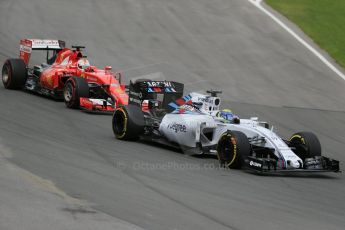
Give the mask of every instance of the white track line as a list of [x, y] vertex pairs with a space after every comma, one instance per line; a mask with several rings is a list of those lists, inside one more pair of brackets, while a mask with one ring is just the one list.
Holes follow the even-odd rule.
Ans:
[[309, 50], [316, 56], [326, 65], [339, 76], [344, 80], [345, 80], [345, 75], [337, 68], [330, 62], [320, 53], [298, 35], [290, 28], [286, 25], [283, 22], [270, 12], [261, 5], [262, 0], [247, 0], [250, 2], [259, 9], [267, 15], [283, 28], [288, 32], [297, 40]]

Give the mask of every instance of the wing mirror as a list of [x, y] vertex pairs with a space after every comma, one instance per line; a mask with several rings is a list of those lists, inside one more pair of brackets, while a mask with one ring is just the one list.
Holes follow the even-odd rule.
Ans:
[[112, 66], [105, 66], [104, 70], [107, 72], [111, 71], [112, 70]]

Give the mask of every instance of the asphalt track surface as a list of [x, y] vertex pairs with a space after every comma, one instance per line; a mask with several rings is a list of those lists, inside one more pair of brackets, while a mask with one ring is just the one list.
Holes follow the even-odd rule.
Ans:
[[[230, 107], [241, 116], [258, 116], [274, 125], [278, 133], [287, 138], [294, 132], [304, 130], [313, 131], [320, 137], [324, 154], [345, 162], [345, 83], [314, 56], [250, 3], [242, 0], [149, 0], [145, 1], [135, 0], [120, 1], [104, 0], [55, 1], [51, 0], [0, 0], [0, 61], [18, 55], [18, 43], [21, 38], [59, 38], [67, 41], [68, 45], [77, 44], [86, 45], [88, 58], [97, 66], [112, 65], [114, 69], [123, 71], [127, 79], [157, 72], [169, 79], [185, 82], [188, 91], [215, 88], [223, 90], [225, 105]], [[345, 178], [343, 174], [287, 176], [259, 176], [241, 171], [217, 169], [217, 160], [210, 158], [197, 158], [153, 144], [117, 141], [113, 136], [111, 128], [111, 116], [89, 114], [76, 110], [67, 109], [63, 103], [19, 91], [6, 90], [0, 85], [0, 134], [2, 146], [6, 148], [8, 160], [17, 166], [52, 182], [69, 196], [88, 201], [95, 210], [145, 229], [330, 229], [345, 229]]]

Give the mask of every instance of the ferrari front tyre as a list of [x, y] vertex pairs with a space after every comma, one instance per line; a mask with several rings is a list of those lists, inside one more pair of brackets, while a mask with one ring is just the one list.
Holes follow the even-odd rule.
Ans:
[[218, 142], [217, 149], [218, 158], [220, 162], [221, 166], [228, 167], [232, 169], [239, 169], [243, 166], [245, 158], [250, 155], [251, 150], [249, 141], [247, 137], [244, 133], [237, 131], [228, 131], [223, 133]]
[[139, 107], [132, 105], [126, 105], [128, 106], [123, 106], [115, 109], [113, 116], [112, 123], [113, 132], [116, 138], [122, 140], [133, 140], [138, 139], [141, 133], [143, 133], [144, 127], [144, 117]]
[[290, 146], [294, 148], [292, 149], [298, 157], [300, 157], [303, 161], [307, 158], [311, 158], [317, 156], [321, 156], [321, 145], [319, 140], [315, 134], [311, 132], [299, 132], [292, 135], [289, 141], [290, 142]]
[[2, 80], [3, 84], [6, 89], [18, 89], [23, 88], [25, 84], [27, 79], [27, 71], [26, 66], [23, 60], [21, 59], [7, 59], [4, 64], [2, 70]]
[[79, 108], [80, 104], [80, 98], [83, 97], [88, 98], [89, 96], [89, 88], [88, 84], [85, 79], [84, 79], [80, 77], [71, 77], [66, 81], [63, 93], [64, 101], [67, 107], [70, 108]]

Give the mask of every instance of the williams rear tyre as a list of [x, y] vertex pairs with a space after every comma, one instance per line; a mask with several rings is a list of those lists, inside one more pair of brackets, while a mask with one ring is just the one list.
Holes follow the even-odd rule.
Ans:
[[63, 93], [64, 102], [68, 108], [79, 108], [80, 104], [80, 98], [83, 97], [88, 98], [89, 96], [89, 88], [88, 84], [85, 79], [84, 79], [80, 77], [71, 77], [66, 81]]
[[232, 169], [240, 169], [244, 165], [244, 161], [246, 157], [250, 155], [251, 151], [250, 144], [247, 137], [244, 133], [237, 131], [228, 131], [223, 133], [218, 142], [217, 149], [218, 158], [221, 166], [228, 167]]
[[23, 88], [26, 82], [27, 78], [27, 69], [25, 64], [23, 60], [21, 59], [9, 59], [5, 61], [5, 62], [2, 69], [2, 80], [3, 84], [6, 89], [18, 89]]
[[116, 138], [122, 140], [135, 140], [139, 138], [140, 134], [142, 134], [144, 130], [144, 117], [140, 107], [133, 105], [126, 105], [128, 106], [123, 106], [115, 109], [113, 116], [112, 123], [113, 132]]
[[292, 149], [298, 157], [299, 156], [303, 161], [307, 158], [311, 158], [317, 156], [321, 156], [321, 145], [319, 140], [315, 134], [310, 132], [300, 132], [293, 134], [289, 140], [290, 144], [290, 146], [294, 148]]

